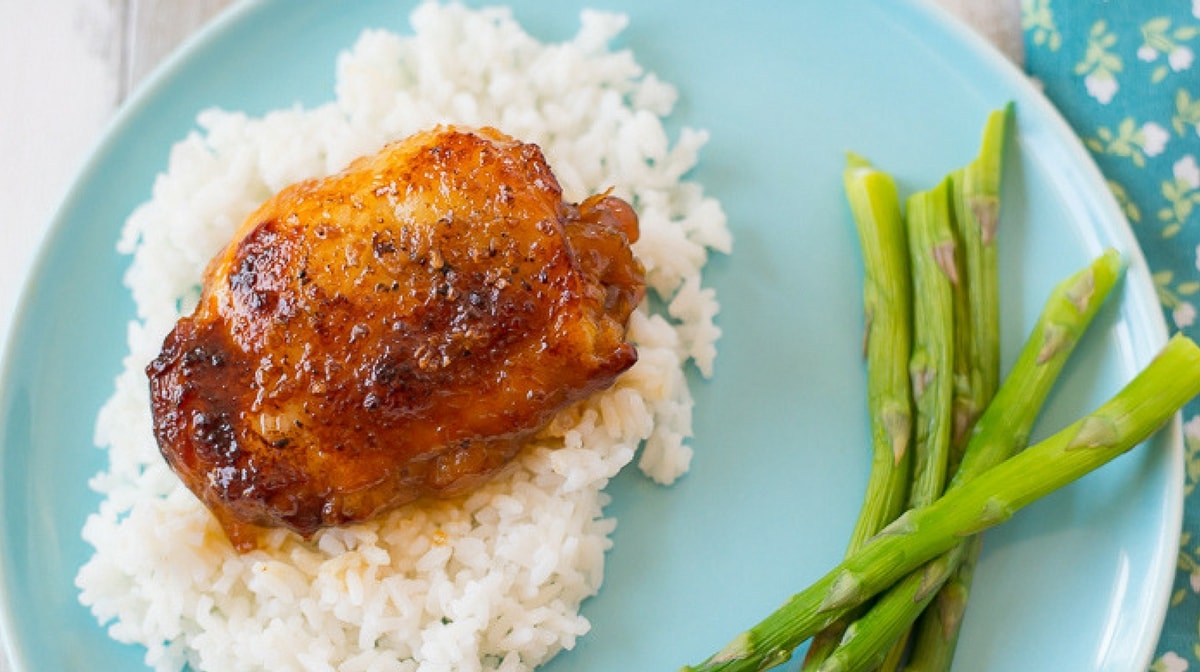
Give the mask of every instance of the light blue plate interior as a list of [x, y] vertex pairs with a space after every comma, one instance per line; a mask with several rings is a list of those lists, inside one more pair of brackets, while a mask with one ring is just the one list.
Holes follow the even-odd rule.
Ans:
[[[672, 125], [707, 128], [712, 138], [693, 177], [724, 203], [736, 241], [735, 255], [714, 259], [707, 274], [722, 300], [720, 352], [712, 381], [695, 380], [695, 458], [692, 472], [671, 489], [654, 486], [631, 469], [613, 482], [610, 512], [620, 520], [602, 594], [584, 604], [594, 630], [546, 668], [554, 671], [669, 670], [704, 657], [838, 561], [860, 503], [868, 466], [864, 379], [860, 357], [861, 263], [839, 180], [845, 151], [855, 149], [896, 175], [905, 192], [925, 187], [973, 156], [986, 112], [1015, 100], [1018, 135], [1007, 162], [1001, 246], [1005, 363], [1012, 361], [1049, 288], [1110, 244], [1125, 252], [1132, 265], [1126, 281], [1076, 355], [1037, 432], [1043, 436], [1106, 398], [1148, 360], [1166, 336], [1146, 267], [1099, 176], [1067, 128], [1022, 75], [934, 9], [892, 0], [780, 3], [740, 12], [714, 1], [639, 3], [628, 0], [597, 0], [589, 5], [628, 11], [633, 21], [620, 43], [682, 93]], [[121, 222], [147, 196], [172, 144], [192, 128], [197, 111], [215, 105], [259, 114], [273, 108], [331, 100], [335, 57], [365, 26], [407, 31], [408, 1], [368, 0], [352, 3], [272, 0], [238, 8], [167, 65], [123, 112], [66, 198], [25, 293], [0, 385], [0, 624], [14, 670], [141, 669], [141, 649], [113, 643], [77, 600], [72, 578], [89, 553], [78, 532], [98, 500], [86, 483], [105, 463], [92, 441], [93, 419], [120, 367], [132, 305], [120, 281], [127, 260], [113, 252]], [[1178, 425], [1167, 434], [1029, 509], [987, 537], [956, 670], [1144, 670], [1158, 636], [1179, 532], [1182, 472]], [[543, 39], [564, 39], [577, 28], [578, 3], [515, 2], [518, 19]]]

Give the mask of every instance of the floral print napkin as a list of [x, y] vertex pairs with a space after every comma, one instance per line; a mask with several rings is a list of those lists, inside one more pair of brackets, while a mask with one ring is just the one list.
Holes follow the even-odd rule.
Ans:
[[[1169, 328], [1200, 340], [1200, 65], [1195, 57], [1200, 48], [1200, 0], [1021, 0], [1026, 70], [1038, 81], [1090, 150], [1130, 223], [1149, 264]], [[1186, 494], [1184, 524], [1177, 571], [1165, 625], [1150, 669], [1154, 672], [1200, 671], [1200, 489], [1200, 401], [1193, 401], [1184, 411], [1186, 452]]]

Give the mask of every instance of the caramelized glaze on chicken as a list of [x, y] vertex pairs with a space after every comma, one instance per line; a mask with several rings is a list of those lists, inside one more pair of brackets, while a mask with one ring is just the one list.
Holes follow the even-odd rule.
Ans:
[[258, 526], [284, 526], [308, 537], [320, 528], [362, 521], [417, 498], [455, 496], [476, 488], [513, 458], [521, 444], [566, 406], [609, 385], [636, 360], [636, 350], [625, 338], [627, 319], [645, 292], [641, 267], [629, 248], [638, 235], [637, 218], [627, 202], [602, 194], [568, 205], [540, 150], [494, 131], [439, 128], [388, 146], [378, 154], [356, 160], [341, 174], [290, 186], [260, 206], [208, 266], [198, 307], [166, 337], [161, 354], [148, 366], [155, 434], [163, 456], [186, 485], [213, 511], [236, 547], [253, 548]]

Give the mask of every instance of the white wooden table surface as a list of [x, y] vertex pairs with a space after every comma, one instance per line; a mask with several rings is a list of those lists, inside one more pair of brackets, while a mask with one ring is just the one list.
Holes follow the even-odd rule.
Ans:
[[[74, 177], [121, 102], [173, 47], [234, 0], [0, 0], [0, 237], [0, 334], [7, 334], [25, 278], [56, 209]], [[1022, 60], [1018, 0], [935, 0], [963, 18], [1014, 60]], [[0, 672], [8, 672], [4, 645], [0, 641]]]

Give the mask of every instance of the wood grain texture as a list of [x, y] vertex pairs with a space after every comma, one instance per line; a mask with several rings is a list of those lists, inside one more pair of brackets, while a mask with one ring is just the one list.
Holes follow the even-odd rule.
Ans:
[[122, 101], [171, 50], [234, 0], [55, 0], [48, 2], [4, 0], [0, 2], [0, 154], [0, 205], [4, 206], [5, 220], [0, 227], [0, 335], [7, 335], [23, 284], [58, 204], [66, 194], [72, 180]]
[[983, 37], [1016, 64], [1021, 65], [1024, 61], [1024, 52], [1020, 0], [935, 0], [938, 4], [976, 30]]
[[123, 49], [121, 66], [122, 93], [126, 94], [145, 78], [164, 58], [182, 42], [221, 11], [232, 4], [232, 0], [191, 0], [184, 2], [177, 0], [124, 0], [114, 11], [123, 11], [124, 23]]

